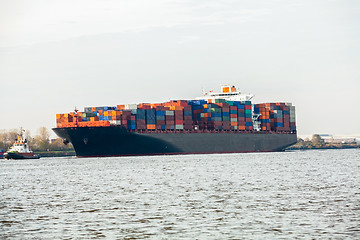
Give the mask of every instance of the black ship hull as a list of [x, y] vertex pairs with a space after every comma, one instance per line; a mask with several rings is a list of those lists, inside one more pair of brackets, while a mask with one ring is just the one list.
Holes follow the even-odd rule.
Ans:
[[41, 157], [38, 155], [24, 155], [20, 153], [12, 152], [5, 152], [3, 156], [4, 159], [13, 160], [17, 160], [34, 159], [38, 159]]
[[53, 131], [60, 137], [73, 144], [77, 157], [84, 157], [126, 156], [137, 155], [151, 155], [174, 154], [193, 154], [226, 153], [259, 152], [280, 151], [291, 145], [295, 144], [297, 140], [296, 134], [286, 133], [262, 133], [230, 132], [154, 132], [129, 132], [124, 128], [120, 126], [112, 126], [108, 127], [83, 127], [61, 128], [53, 128]]

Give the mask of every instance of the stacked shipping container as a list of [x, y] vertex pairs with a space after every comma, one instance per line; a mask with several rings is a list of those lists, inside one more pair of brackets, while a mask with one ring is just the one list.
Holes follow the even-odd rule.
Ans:
[[[162, 131], [166, 130], [179, 131], [205, 130], [226, 131], [253, 131], [253, 106], [250, 101], [230, 101], [222, 99], [215, 100], [180, 100], [157, 104], [142, 103], [137, 105], [131, 104], [102, 107], [86, 107], [83, 112], [75, 112], [67, 114], [57, 114], [57, 127], [89, 127], [117, 125], [124, 127], [128, 130], [153, 131]], [[254, 113], [260, 114], [259, 120], [261, 123], [261, 131], [292, 132], [296, 130], [295, 121], [295, 109], [291, 104], [279, 103], [264, 103], [254, 105]]]
[[260, 115], [259, 119], [261, 123], [261, 131], [277, 131], [292, 132], [296, 131], [295, 116], [295, 107], [290, 103], [263, 103], [259, 104], [254, 104], [254, 112]]

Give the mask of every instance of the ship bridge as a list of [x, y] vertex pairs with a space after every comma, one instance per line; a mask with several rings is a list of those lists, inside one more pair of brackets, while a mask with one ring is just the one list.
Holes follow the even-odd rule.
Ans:
[[221, 92], [215, 92], [211, 91], [207, 92], [204, 92], [204, 95], [195, 99], [202, 99], [206, 100], [213, 99], [223, 99], [231, 101], [249, 101], [255, 96], [252, 94], [244, 94], [237, 90], [235, 86], [225, 85], [224, 84], [221, 88]]

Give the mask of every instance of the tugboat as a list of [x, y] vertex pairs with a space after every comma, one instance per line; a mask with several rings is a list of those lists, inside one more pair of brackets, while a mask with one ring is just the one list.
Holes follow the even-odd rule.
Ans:
[[16, 160], [21, 159], [39, 159], [40, 157], [39, 155], [35, 155], [30, 149], [26, 138], [23, 135], [24, 130], [21, 130], [21, 134], [17, 136], [17, 140], [14, 143], [9, 149], [9, 150], [4, 153], [3, 157], [6, 159], [12, 159]]

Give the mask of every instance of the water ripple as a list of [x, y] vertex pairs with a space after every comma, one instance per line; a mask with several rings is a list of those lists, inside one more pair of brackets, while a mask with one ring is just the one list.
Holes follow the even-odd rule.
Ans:
[[53, 158], [24, 161], [0, 161], [0, 239], [6, 239], [160, 239], [333, 239], [360, 239], [360, 192], [359, 188], [360, 158], [359, 150], [329, 150], [322, 151], [240, 154], [169, 156], [75, 159], [77, 158]]

